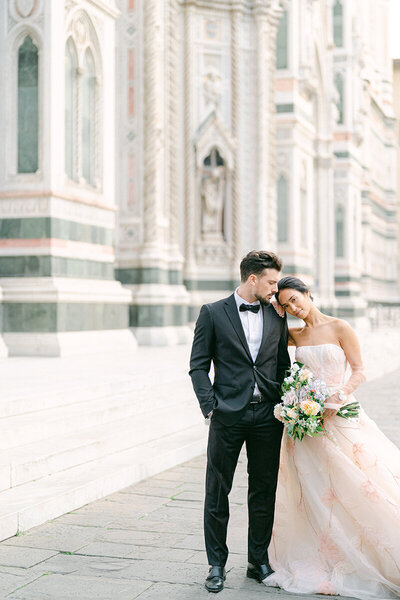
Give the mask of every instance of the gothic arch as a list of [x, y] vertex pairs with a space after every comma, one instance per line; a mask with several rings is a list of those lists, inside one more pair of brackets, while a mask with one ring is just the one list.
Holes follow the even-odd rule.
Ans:
[[[102, 76], [103, 70], [101, 48], [96, 30], [88, 14], [83, 9], [78, 9], [70, 13], [66, 29], [66, 51], [69, 46], [74, 48], [77, 62], [74, 85], [76, 89], [76, 100], [73, 129], [75, 133], [72, 162], [74, 166], [72, 172], [73, 177], [69, 176], [71, 170], [67, 163], [71, 163], [71, 159], [66, 154], [65, 167], [66, 174], [70, 184], [74, 181], [81, 185], [86, 185], [97, 190], [101, 190], [102, 172], [102, 116], [103, 112], [102, 91]], [[67, 152], [67, 136], [65, 146]], [[69, 134], [66, 129], [65, 134]]]
[[[42, 130], [43, 120], [41, 106], [41, 100], [43, 97], [43, 69], [42, 58], [43, 44], [40, 30], [30, 23], [20, 23], [12, 29], [7, 39], [6, 80], [12, 83], [5, 89], [6, 103], [6, 113], [11, 117], [7, 119], [6, 126], [6, 145], [9, 150], [6, 154], [6, 177], [19, 178], [41, 178], [42, 152], [42, 141], [43, 137]], [[18, 172], [18, 77], [19, 51], [28, 36], [31, 40], [38, 50], [38, 103], [37, 126], [37, 150], [38, 154], [37, 161], [37, 168], [35, 172]]]

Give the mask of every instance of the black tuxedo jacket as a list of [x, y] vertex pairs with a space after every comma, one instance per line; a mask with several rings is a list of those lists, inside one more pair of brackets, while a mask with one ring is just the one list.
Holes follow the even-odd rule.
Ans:
[[[195, 392], [204, 416], [213, 410], [213, 418], [228, 426], [236, 423], [244, 413], [252, 397], [256, 381], [261, 394], [274, 404], [280, 401], [280, 388], [287, 369], [291, 366], [288, 351], [288, 334], [287, 319], [279, 316], [271, 304], [262, 305], [263, 317], [263, 332], [261, 345], [255, 362], [253, 362], [242, 325], [234, 295], [210, 304], [203, 305], [196, 324], [190, 362], [190, 374]], [[208, 377], [212, 361], [214, 366], [214, 383]]]

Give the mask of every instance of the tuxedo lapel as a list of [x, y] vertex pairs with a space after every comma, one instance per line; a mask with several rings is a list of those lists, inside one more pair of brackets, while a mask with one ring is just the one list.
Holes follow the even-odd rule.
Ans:
[[253, 362], [240, 318], [237, 306], [234, 295], [233, 293], [225, 302], [224, 308], [230, 320], [232, 325], [242, 344], [247, 354], [252, 362]]
[[271, 305], [261, 305], [263, 313], [263, 330], [262, 339], [255, 363], [261, 355], [267, 343], [272, 324], [272, 319], [269, 313], [270, 309], [272, 308]]

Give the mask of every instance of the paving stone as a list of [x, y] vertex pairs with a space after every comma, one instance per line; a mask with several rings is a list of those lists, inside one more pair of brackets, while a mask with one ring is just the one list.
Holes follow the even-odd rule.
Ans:
[[143, 593], [151, 584], [145, 581], [133, 580], [129, 581], [123, 580], [108, 579], [104, 577], [86, 577], [71, 575], [50, 574], [42, 576], [9, 597], [15, 600], [53, 600], [57, 599], [62, 600], [133, 600]]
[[172, 497], [173, 501], [174, 500], [199, 503], [203, 506], [204, 498], [204, 490], [200, 491], [195, 491], [183, 490], [175, 493]]
[[176, 520], [156, 520], [151, 519], [147, 516], [139, 519], [131, 519], [127, 518], [123, 519], [118, 519], [108, 525], [108, 529], [131, 529], [141, 531], [147, 531], [171, 533], [179, 533], [186, 534], [203, 531], [203, 526], [202, 522], [193, 522], [193, 520], [184, 519]]
[[[210, 599], [210, 594], [203, 586], [165, 583], [156, 583], [140, 596], [140, 600], [156, 600], [162, 598], [162, 600], [193, 600]], [[261, 594], [252, 590], [246, 590], [245, 595], [243, 590], [236, 590], [225, 587], [221, 595], [221, 600], [261, 600]], [[298, 597], [293, 595], [289, 597], [292, 600], [297, 600]]]
[[51, 557], [57, 555], [57, 551], [51, 551], [42, 549], [10, 546], [1, 544], [0, 547], [0, 566], [8, 566], [28, 568], [41, 563]]
[[107, 542], [94, 542], [82, 548], [76, 554], [88, 556], [95, 556], [129, 558], [141, 560], [145, 559], [157, 561], [161, 560], [175, 562], [184, 562], [193, 555], [193, 551], [188, 549], [181, 549], [139, 545], [135, 546], [130, 544], [122, 544]]
[[123, 506], [127, 505], [134, 510], [145, 510], [146, 512], [150, 512], [165, 504], [165, 500], [166, 499], [154, 496], [145, 496], [134, 493], [120, 492], [107, 497], [104, 501], [104, 507], [106, 507], [108, 503], [118, 504]]
[[115, 515], [111, 512], [107, 512], [95, 511], [93, 507], [91, 512], [82, 513], [80, 512], [74, 512], [68, 513], [57, 518], [57, 522], [69, 525], [78, 525], [84, 527], [101, 527], [106, 526], [111, 523], [115, 519]]
[[76, 554], [59, 554], [32, 568], [37, 573], [44, 573], [73, 574], [85, 576], [102, 576], [112, 578], [120, 578], [122, 572], [130, 567], [133, 562], [132, 559], [128, 559], [113, 557], [95, 556], [95, 557]]
[[37, 528], [35, 528], [21, 535], [8, 539], [3, 542], [2, 546], [14, 546], [30, 548], [39, 548], [69, 552], [73, 552], [86, 545], [96, 536], [96, 529], [92, 528], [69, 525], [62, 522], [51, 522]]
[[103, 530], [99, 530], [96, 537], [96, 541], [113, 542], [120, 542], [134, 545], [157, 546], [161, 546], [165, 548], [176, 546], [178, 542], [181, 542], [185, 536], [181, 534], [171, 533], [153, 532], [133, 530], [115, 529], [105, 529]]
[[[247, 558], [246, 553], [240, 554], [230, 552], [229, 554], [228, 561], [226, 567], [228, 570], [234, 567], [242, 567], [247, 565]], [[186, 562], [196, 564], [203, 565], [205, 574], [207, 573], [208, 565], [208, 561], [207, 556], [205, 551], [196, 551], [192, 556], [188, 558]]]
[[203, 501], [185, 500], [179, 500], [179, 496], [177, 499], [173, 499], [166, 503], [165, 506], [170, 507], [176, 510], [181, 508], [186, 509], [193, 511], [197, 511], [201, 516], [203, 513], [203, 508], [204, 504]]
[[121, 577], [126, 578], [131, 577], [156, 582], [162, 581], [172, 583], [202, 584], [204, 577], [204, 570], [201, 566], [185, 562], [181, 563], [173, 563], [166, 561], [136, 560], [131, 562], [132, 564], [121, 572]]
[[23, 568], [1, 567], [0, 570], [0, 598], [4, 599], [6, 595], [12, 592], [35, 580], [39, 575], [31, 570]]

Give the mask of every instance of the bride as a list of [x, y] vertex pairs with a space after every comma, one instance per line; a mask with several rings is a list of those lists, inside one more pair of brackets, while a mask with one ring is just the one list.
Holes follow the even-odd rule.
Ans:
[[[322, 437], [306, 437], [300, 442], [284, 435], [282, 449], [273, 537], [270, 546], [270, 562], [276, 572], [262, 581], [269, 586], [277, 586], [294, 593], [344, 595], [366, 600], [400, 597], [400, 451], [378, 428], [362, 409], [357, 423], [335, 416], [335, 411], [326, 409], [324, 414], [327, 434]], [[307, 365], [314, 375], [326, 382], [331, 393], [329, 403], [342, 404], [351, 400], [351, 395], [365, 379], [359, 343], [355, 333], [347, 322], [321, 313], [314, 305], [309, 290], [301, 280], [293, 277], [285, 277], [278, 282], [277, 302], [288, 314], [301, 318], [305, 325], [290, 330], [289, 345], [296, 345], [296, 360]], [[345, 382], [347, 362], [351, 368], [351, 377]]]

